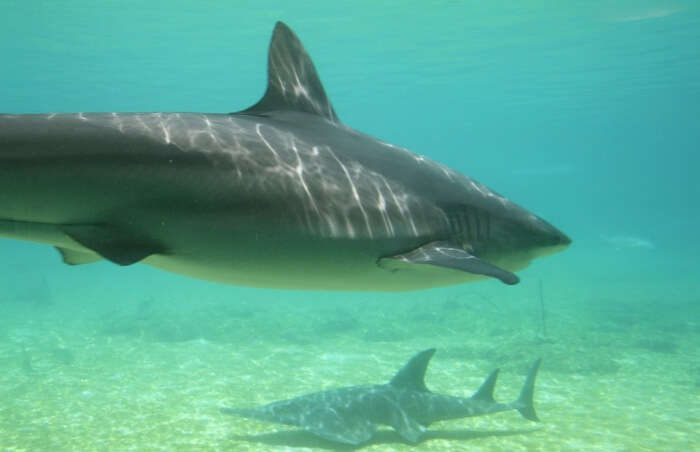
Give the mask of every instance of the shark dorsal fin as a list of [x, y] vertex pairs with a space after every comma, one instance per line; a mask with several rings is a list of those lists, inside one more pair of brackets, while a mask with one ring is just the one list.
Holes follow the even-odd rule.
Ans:
[[425, 392], [428, 392], [424, 379], [427, 367], [430, 360], [435, 352], [433, 348], [418, 353], [407, 362], [397, 373], [391, 380], [389, 384], [398, 388], [408, 389]]
[[302, 112], [317, 115], [335, 123], [340, 122], [326, 94], [312, 61], [298, 38], [290, 28], [282, 22], [277, 22], [274, 30], [269, 49], [268, 66], [268, 86], [263, 98], [256, 104], [240, 113], [261, 115], [272, 111], [289, 110]]
[[492, 372], [482, 384], [480, 388], [473, 394], [471, 398], [473, 399], [491, 403], [495, 403], [493, 395], [495, 386], [499, 371], [499, 369], [497, 369]]

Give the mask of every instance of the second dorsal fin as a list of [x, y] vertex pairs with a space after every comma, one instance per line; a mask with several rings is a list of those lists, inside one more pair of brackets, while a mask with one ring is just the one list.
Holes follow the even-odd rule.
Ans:
[[298, 38], [288, 26], [282, 22], [277, 22], [273, 34], [269, 49], [268, 66], [268, 82], [267, 89], [262, 99], [251, 107], [240, 112], [246, 114], [264, 114], [273, 111], [288, 110], [314, 114], [333, 122], [340, 122], [327, 96], [312, 62], [309, 56]]

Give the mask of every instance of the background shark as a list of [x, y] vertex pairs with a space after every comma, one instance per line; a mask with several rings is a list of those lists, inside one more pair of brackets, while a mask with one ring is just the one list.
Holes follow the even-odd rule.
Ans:
[[346, 387], [302, 396], [288, 400], [276, 402], [257, 408], [247, 409], [221, 408], [224, 413], [300, 427], [325, 439], [354, 445], [358, 445], [372, 439], [378, 425], [387, 425], [392, 427], [407, 441], [414, 443], [420, 440], [427, 426], [436, 421], [485, 415], [513, 409], [518, 410], [523, 417], [533, 421], [539, 421], [533, 406], [534, 382], [542, 359], [535, 361], [527, 376], [519, 398], [511, 403], [499, 403], [494, 400], [493, 393], [499, 369], [492, 372], [477, 391], [469, 399], [432, 393], [425, 387], [424, 378], [427, 366], [436, 349], [429, 349], [419, 353], [409, 360], [388, 384]]
[[548, 223], [473, 180], [424, 157], [353, 130], [339, 121], [308, 55], [291, 29], [277, 22], [270, 47], [268, 88], [261, 101], [246, 110], [230, 114], [168, 113], [120, 113], [0, 115], [0, 236], [49, 244], [57, 247], [66, 263], [76, 265], [105, 259], [122, 266], [141, 262], [169, 271], [203, 279], [248, 286], [303, 289], [399, 291], [455, 284], [493, 276], [510, 285], [519, 280], [512, 272], [527, 266], [533, 258], [562, 250], [571, 240]]

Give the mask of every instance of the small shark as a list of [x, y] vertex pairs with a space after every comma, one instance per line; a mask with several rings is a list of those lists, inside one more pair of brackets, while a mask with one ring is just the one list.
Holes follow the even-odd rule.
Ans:
[[518, 399], [510, 403], [499, 403], [494, 400], [493, 393], [499, 370], [494, 370], [471, 397], [466, 398], [437, 394], [428, 390], [424, 382], [426, 368], [436, 349], [428, 349], [417, 354], [407, 362], [387, 384], [345, 387], [306, 395], [250, 409], [222, 408], [223, 413], [299, 427], [328, 440], [354, 445], [365, 443], [373, 437], [378, 425], [391, 426], [402, 438], [414, 444], [419, 441], [429, 425], [437, 421], [485, 415], [515, 409], [528, 420], [539, 421], [533, 406], [534, 383], [542, 359], [537, 359], [529, 371]]
[[206, 280], [247, 286], [295, 289], [401, 291], [457, 284], [493, 276], [508, 285], [519, 282], [514, 272], [527, 266], [532, 259], [565, 249], [572, 241], [553, 226], [472, 179], [427, 158], [351, 129], [340, 121], [301, 42], [286, 24], [276, 23], [269, 50], [267, 90], [261, 100], [250, 108], [231, 114], [179, 113], [120, 113], [0, 114], [0, 236], [56, 246], [66, 264], [79, 265], [104, 260], [124, 266], [141, 262], [168, 271]]

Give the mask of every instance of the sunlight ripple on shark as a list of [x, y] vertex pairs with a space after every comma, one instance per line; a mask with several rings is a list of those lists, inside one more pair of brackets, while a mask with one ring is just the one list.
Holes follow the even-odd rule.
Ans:
[[514, 272], [527, 266], [532, 259], [564, 249], [571, 239], [548, 223], [477, 182], [427, 158], [363, 134], [341, 123], [302, 44], [286, 25], [278, 21], [270, 44], [267, 91], [259, 102], [246, 110], [229, 114], [175, 113], [0, 114], [0, 236], [55, 245], [66, 264], [80, 265], [105, 259], [122, 266], [142, 262], [165, 270], [202, 279], [247, 286], [301, 289], [399, 291], [451, 285], [494, 276], [508, 285], [519, 282]]
[[536, 360], [528, 374], [518, 399], [510, 403], [499, 403], [494, 400], [493, 393], [499, 369], [492, 372], [473, 395], [467, 398], [437, 394], [428, 390], [424, 383], [425, 371], [436, 349], [428, 349], [417, 354], [386, 384], [345, 387], [306, 395], [291, 399], [272, 403], [256, 408], [221, 408], [223, 413], [299, 427], [328, 440], [355, 445], [369, 441], [374, 435], [378, 425], [392, 426], [404, 440], [414, 443], [420, 441], [427, 427], [436, 421], [486, 415], [509, 410], [516, 410], [525, 418], [534, 421], [539, 421], [533, 406], [534, 385], [541, 359]]

